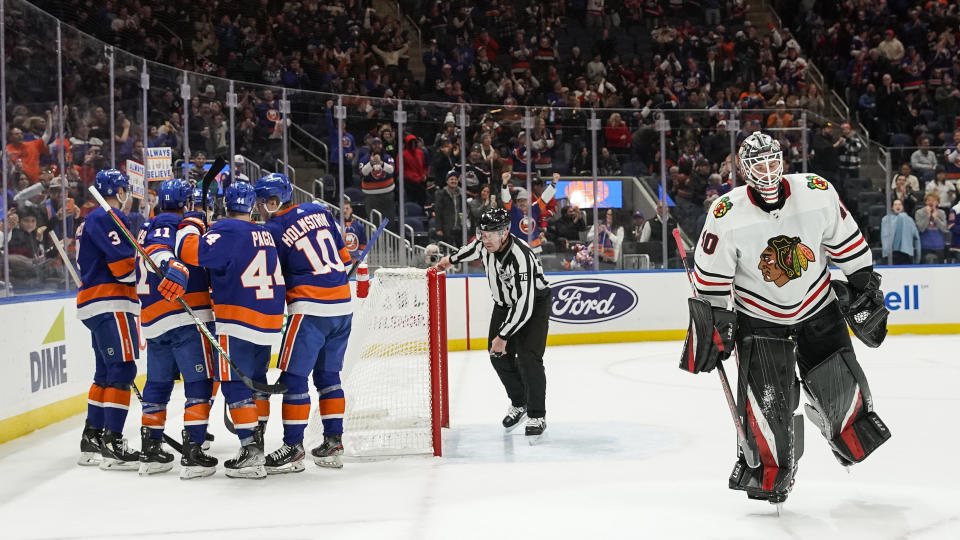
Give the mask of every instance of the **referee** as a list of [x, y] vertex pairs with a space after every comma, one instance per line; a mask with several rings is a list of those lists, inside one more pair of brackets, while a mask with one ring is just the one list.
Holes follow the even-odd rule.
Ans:
[[443, 258], [435, 267], [442, 271], [455, 264], [480, 258], [484, 266], [495, 306], [492, 313], [489, 330], [489, 351], [492, 363], [512, 403], [501, 423], [508, 432], [513, 430], [525, 416], [529, 416], [525, 429], [526, 436], [541, 436], [545, 429], [545, 392], [546, 382], [543, 362], [550, 312], [551, 289], [543, 274], [541, 264], [527, 244], [509, 232], [511, 222], [509, 213], [501, 208], [487, 209], [480, 218], [479, 236], [451, 256]]

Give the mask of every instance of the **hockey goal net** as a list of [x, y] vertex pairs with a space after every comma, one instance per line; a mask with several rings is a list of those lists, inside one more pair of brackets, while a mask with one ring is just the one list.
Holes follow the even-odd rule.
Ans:
[[[447, 384], [447, 350], [445, 292], [445, 275], [431, 270], [408, 268], [381, 268], [371, 275], [369, 297], [355, 299], [352, 329], [341, 376], [345, 402], [343, 445], [346, 456], [389, 456], [432, 453], [437, 456], [442, 455], [441, 427], [449, 427], [449, 414]], [[323, 440], [323, 426], [315, 409], [305, 437], [311, 449]]]

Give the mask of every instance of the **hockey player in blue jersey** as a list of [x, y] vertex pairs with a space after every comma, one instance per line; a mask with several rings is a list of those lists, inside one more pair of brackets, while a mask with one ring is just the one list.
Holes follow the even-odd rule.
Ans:
[[[227, 216], [214, 223], [205, 233], [203, 220], [193, 217], [185, 218], [176, 237], [175, 255], [185, 263], [209, 270], [216, 327], [220, 346], [247, 377], [265, 383], [271, 347], [279, 339], [284, 315], [285, 282], [279, 264], [273, 237], [261, 226], [249, 220], [257, 197], [253, 185], [237, 180], [223, 191]], [[225, 358], [219, 357], [217, 375], [241, 444], [240, 450], [235, 458], [225, 461], [226, 476], [238, 478], [265, 478], [262, 429], [257, 420], [266, 421], [269, 415], [269, 395], [251, 392]]]
[[319, 408], [324, 430], [324, 443], [311, 451], [317, 466], [341, 468], [344, 398], [340, 377], [352, 321], [351, 292], [347, 277], [351, 258], [333, 216], [323, 207], [314, 203], [295, 204], [291, 203], [292, 187], [285, 175], [274, 173], [261, 178], [255, 185], [261, 215], [268, 217], [265, 226], [274, 238], [287, 287], [286, 296], [289, 318], [277, 365], [283, 372], [279, 380], [290, 389], [283, 397], [284, 444], [265, 458], [268, 473], [300, 472], [304, 470], [303, 432], [309, 420], [310, 398], [307, 378], [311, 373], [319, 395]]
[[164, 274], [164, 280], [149, 270], [149, 266], [138, 256], [136, 287], [141, 306], [141, 330], [147, 341], [147, 380], [143, 390], [140, 468], [141, 475], [165, 472], [172, 468], [173, 456], [162, 449], [162, 438], [166, 417], [166, 410], [178, 372], [182, 375], [185, 396], [183, 442], [180, 478], [187, 479], [212, 475], [218, 462], [216, 458], [205, 454], [201, 447], [205, 440], [211, 404], [214, 350], [195, 326], [194, 319], [174, 300], [182, 296], [198, 318], [206, 322], [210, 331], [214, 333], [213, 316], [207, 272], [195, 266], [189, 267], [174, 257], [173, 252], [177, 232], [186, 207], [190, 204], [193, 190], [187, 180], [171, 179], [162, 182], [157, 191], [159, 214], [142, 226], [137, 241]]
[[[130, 401], [130, 387], [137, 373], [135, 361], [139, 356], [139, 339], [136, 317], [139, 307], [134, 284], [135, 274], [134, 248], [125, 240], [106, 211], [99, 207], [90, 213], [77, 230], [77, 257], [82, 283], [77, 296], [77, 315], [91, 332], [95, 358], [95, 372], [89, 392], [86, 425], [82, 435], [80, 465], [98, 465], [105, 470], [138, 470], [140, 453], [128, 449], [122, 433]], [[111, 207], [118, 210], [129, 196], [129, 182], [123, 173], [113, 168], [97, 172], [94, 185]], [[121, 219], [125, 219], [121, 212], [117, 212]]]

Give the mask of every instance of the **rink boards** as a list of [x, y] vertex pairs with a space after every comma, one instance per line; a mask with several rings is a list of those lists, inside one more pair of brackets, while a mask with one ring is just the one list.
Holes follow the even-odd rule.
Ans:
[[[686, 299], [690, 294], [690, 286], [684, 271], [626, 271], [588, 274], [578, 272], [548, 274], [553, 290], [553, 302], [548, 345], [559, 345], [683, 339], [688, 321]], [[890, 334], [950, 334], [960, 332], [960, 266], [919, 266], [907, 268], [879, 268], [887, 306], [891, 313], [888, 321]], [[492, 302], [485, 276], [451, 277], [447, 281], [448, 342], [450, 350], [481, 349], [485, 347]], [[833, 270], [834, 277], [844, 279], [839, 270]]]
[[[77, 318], [73, 294], [56, 294], [0, 300], [3, 360], [0, 364], [0, 444], [83, 411], [94, 365], [89, 332]], [[553, 289], [549, 345], [683, 339], [687, 323], [686, 298], [691, 292], [683, 271], [649, 272], [560, 273], [547, 276]], [[880, 268], [887, 305], [891, 312], [889, 323], [890, 333], [939, 334], [960, 333], [960, 289], [955, 282], [960, 278], [960, 268], [952, 266]], [[451, 277], [447, 281], [448, 344], [450, 350], [484, 349], [492, 303], [485, 276]], [[145, 343], [141, 342], [140, 374], [144, 373]]]

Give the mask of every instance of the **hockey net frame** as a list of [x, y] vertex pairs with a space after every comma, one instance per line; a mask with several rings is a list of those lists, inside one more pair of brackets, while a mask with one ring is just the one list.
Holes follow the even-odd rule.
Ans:
[[[355, 300], [353, 325], [342, 374], [342, 384], [346, 406], [343, 417], [345, 457], [371, 458], [431, 453], [442, 457], [442, 428], [449, 427], [449, 395], [447, 361], [446, 274], [433, 269], [401, 268], [380, 268], [371, 276], [369, 297]], [[314, 408], [305, 439], [309, 446], [320, 444], [323, 430], [319, 412]]]

